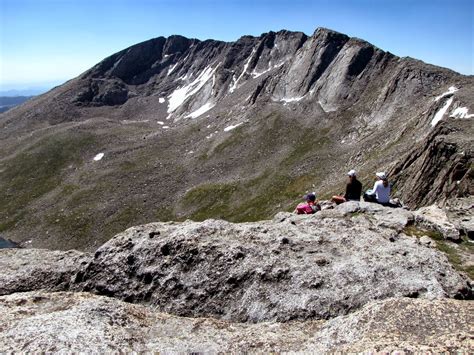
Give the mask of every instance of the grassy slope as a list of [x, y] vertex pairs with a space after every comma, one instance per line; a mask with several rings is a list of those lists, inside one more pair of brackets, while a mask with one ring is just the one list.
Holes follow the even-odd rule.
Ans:
[[0, 194], [2, 198], [0, 205], [0, 232], [12, 227], [27, 214], [28, 206], [37, 199], [61, 185], [63, 170], [71, 164], [76, 165], [81, 163], [82, 152], [95, 143], [95, 137], [89, 133], [72, 134], [68, 132], [63, 135], [43, 138], [36, 144], [3, 164], [0, 175]]
[[[114, 124], [102, 129], [60, 130], [51, 136], [46, 136], [25, 151], [0, 164], [0, 193], [5, 197], [0, 203], [0, 231], [14, 240], [25, 241], [33, 237], [41, 241], [37, 246], [65, 249], [74, 248], [91, 250], [127, 227], [154, 221], [217, 218], [238, 222], [266, 219], [283, 210], [292, 210], [305, 192], [316, 190], [323, 199], [343, 190], [343, 175], [340, 180], [328, 178], [334, 169], [334, 162], [343, 159], [337, 144], [344, 128], [333, 122], [297, 119], [291, 115], [272, 112], [219, 137], [216, 141], [206, 140], [206, 123], [198, 122], [155, 136], [156, 128], [139, 128]], [[104, 149], [109, 153], [99, 164], [91, 163], [91, 157]], [[190, 148], [196, 152], [194, 156], [185, 155]], [[367, 186], [371, 181], [368, 167], [367, 172]]]

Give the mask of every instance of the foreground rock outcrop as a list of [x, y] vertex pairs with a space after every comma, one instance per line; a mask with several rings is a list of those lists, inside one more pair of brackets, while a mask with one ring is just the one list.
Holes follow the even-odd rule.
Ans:
[[473, 327], [474, 302], [470, 277], [453, 269], [446, 255], [435, 249], [422, 228], [430, 228], [438, 233], [453, 232], [446, 223], [453, 221], [457, 228], [465, 222], [468, 200], [454, 202], [445, 220], [436, 217], [442, 210], [436, 207], [413, 211], [387, 208], [376, 204], [351, 202], [310, 215], [299, 216], [283, 212], [276, 215], [273, 220], [252, 223], [236, 224], [218, 220], [154, 223], [131, 228], [118, 235], [91, 254], [74, 251], [51, 251], [40, 249], [0, 249], [0, 347], [1, 351], [48, 352], [227, 352], [231, 351], [304, 352], [419, 351], [439, 352], [470, 351], [474, 347]]
[[361, 203], [370, 212], [355, 212], [361, 206], [355, 202], [311, 216], [300, 217], [289, 214], [277, 214], [276, 221], [242, 224], [234, 224], [223, 221], [209, 220], [201, 223], [187, 222], [182, 224], [156, 223], [132, 228], [120, 234], [97, 250], [93, 259], [78, 273], [72, 288], [115, 297], [132, 302], [151, 303], [163, 311], [183, 316], [209, 316], [242, 322], [258, 322], [268, 320], [287, 321], [297, 319], [326, 319], [350, 312], [373, 300], [395, 297], [412, 297], [435, 298], [450, 297], [463, 298], [470, 294], [470, 286], [452, 267], [444, 256], [435, 250], [420, 245], [417, 239], [403, 234], [403, 227], [414, 220], [411, 212], [400, 209], [389, 209], [377, 205]]
[[454, 300], [433, 300], [400, 298], [374, 302], [347, 316], [341, 316], [328, 321], [309, 321], [303, 322], [244, 324], [206, 318], [185, 318], [160, 313], [149, 307], [130, 304], [111, 298], [84, 293], [60, 292], [56, 293], [38, 292], [29, 292], [0, 297], [0, 347], [2, 351], [47, 352], [82, 352], [89, 353], [145, 351], [162, 352], [181, 352], [276, 351], [334, 352], [391, 351], [470, 352], [474, 347], [473, 326], [474, 303]]
[[22, 292], [39, 289], [53, 291], [60, 291], [67, 290], [70, 284], [71, 279], [77, 272], [78, 268], [90, 261], [90, 254], [74, 251], [53, 251], [41, 249], [0, 249], [0, 283], [0, 295], [5, 295], [17, 292]]
[[5, 271], [0, 280], [0, 290], [2, 294], [39, 289], [84, 291], [116, 298], [133, 303], [151, 304], [161, 311], [181, 316], [210, 317], [240, 322], [282, 321], [332, 318], [349, 313], [372, 301], [394, 297], [427, 298], [472, 298], [470, 279], [457, 272], [442, 253], [421, 243], [418, 239], [405, 233], [405, 228], [416, 222], [415, 214], [407, 210], [386, 208], [376, 204], [355, 202], [341, 205], [331, 210], [324, 210], [314, 215], [298, 216], [281, 212], [272, 221], [238, 224], [215, 220], [201, 222], [167, 223], [154, 223], [131, 228], [118, 235], [98, 249], [93, 256], [76, 252], [50, 252], [38, 250], [16, 250], [0, 251], [0, 264]]

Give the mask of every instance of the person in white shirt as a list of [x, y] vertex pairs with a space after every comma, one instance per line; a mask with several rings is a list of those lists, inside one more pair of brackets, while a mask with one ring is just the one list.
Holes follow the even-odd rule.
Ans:
[[386, 175], [384, 172], [377, 172], [376, 175], [377, 181], [376, 181], [372, 190], [368, 190], [364, 195], [364, 200], [368, 202], [374, 202], [379, 203], [385, 205], [390, 205], [390, 196], [391, 188]]

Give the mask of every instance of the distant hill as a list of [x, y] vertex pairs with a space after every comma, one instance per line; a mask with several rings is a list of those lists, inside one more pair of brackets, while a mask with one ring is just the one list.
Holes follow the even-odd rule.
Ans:
[[21, 89], [0, 90], [0, 97], [9, 97], [30, 96], [36, 96], [44, 93], [48, 91], [52, 88], [60, 84], [60, 82], [53, 82], [51, 83], [47, 83], [43, 86], [25, 88]]
[[4, 112], [14, 107], [23, 103], [33, 97], [34, 96], [18, 96], [14, 97], [0, 96], [0, 113]]

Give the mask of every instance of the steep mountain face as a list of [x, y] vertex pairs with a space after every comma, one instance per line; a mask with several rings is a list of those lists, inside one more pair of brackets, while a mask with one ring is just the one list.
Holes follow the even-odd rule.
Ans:
[[[270, 32], [257, 37], [245, 36], [231, 43], [210, 40], [202, 41], [176, 36], [156, 38], [136, 45], [110, 56], [77, 78], [0, 116], [0, 193], [5, 197], [0, 206], [0, 232], [11, 239], [46, 247], [93, 249], [125, 227], [156, 220], [217, 217], [235, 221], [263, 219], [291, 206], [306, 190], [315, 190], [322, 196], [340, 192], [346, 171], [354, 167], [369, 188], [375, 170], [391, 171], [398, 194], [412, 206], [428, 204], [450, 197], [455, 186], [472, 186], [472, 155], [463, 147], [472, 147], [472, 118], [473, 78], [409, 58], [400, 58], [360, 40], [320, 27], [312, 36], [288, 31]], [[452, 159], [452, 153], [440, 153], [433, 159], [432, 146], [444, 152], [438, 141], [452, 137], [443, 146], [450, 146], [456, 134], [462, 137], [464, 158]], [[456, 194], [470, 194], [469, 188], [456, 189]], [[437, 181], [435, 191], [429, 189], [432, 180]], [[453, 133], [441, 134], [441, 126]], [[451, 180], [445, 181], [444, 168]], [[420, 178], [425, 185], [418, 189]]]
[[395, 177], [399, 186], [405, 203], [413, 207], [422, 204], [427, 205], [434, 200], [443, 206], [451, 198], [457, 196], [474, 196], [474, 186], [473, 181], [474, 173], [472, 165], [473, 150], [472, 137], [465, 134], [472, 131], [472, 121], [465, 120], [448, 123], [443, 122], [437, 125], [427, 137], [423, 140], [393, 168], [390, 175]]

